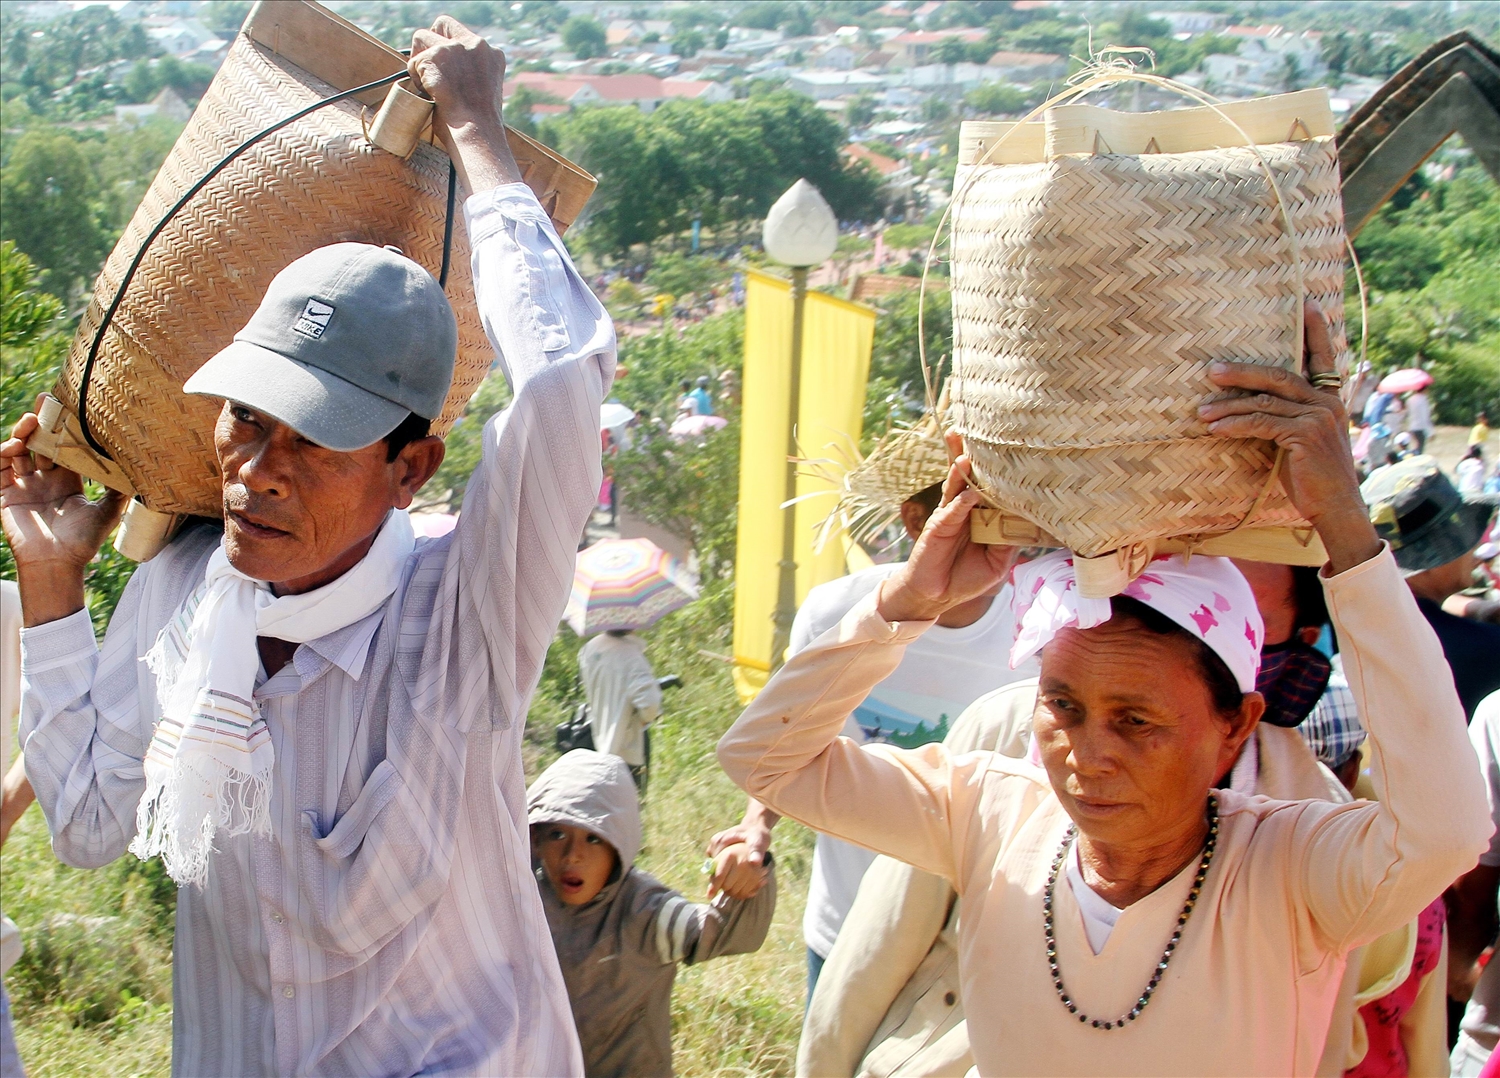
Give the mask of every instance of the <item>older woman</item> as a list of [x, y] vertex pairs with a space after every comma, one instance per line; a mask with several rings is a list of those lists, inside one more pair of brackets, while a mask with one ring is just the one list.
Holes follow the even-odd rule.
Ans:
[[[1230, 562], [1211, 558], [1161, 560], [1115, 601], [1080, 600], [1067, 555], [1038, 560], [1018, 573], [1017, 658], [1039, 650], [1043, 670], [1033, 725], [1044, 768], [986, 753], [950, 757], [940, 746], [860, 748], [837, 737], [846, 717], [941, 611], [988, 588], [1010, 568], [1010, 552], [968, 543], [968, 517], [978, 497], [963, 486], [963, 459], [950, 477], [947, 504], [935, 515], [906, 568], [783, 669], [719, 744], [719, 759], [734, 781], [778, 812], [948, 878], [964, 899], [959, 944], [963, 998], [980, 1074], [1313, 1074], [1348, 952], [1413, 918], [1477, 858], [1491, 829], [1478, 768], [1442, 652], [1365, 513], [1353, 471], [1338, 394], [1287, 371], [1217, 363], [1210, 375], [1219, 386], [1250, 391], [1200, 410], [1211, 433], [1273, 440], [1284, 449], [1285, 488], [1298, 508], [1317, 527], [1330, 556], [1322, 580], [1352, 686], [1368, 729], [1379, 802], [1273, 801], [1219, 788], [1265, 705], [1253, 688], [1262, 627], [1248, 585]], [[1309, 307], [1309, 368], [1319, 383], [1334, 369], [1326, 321]]]

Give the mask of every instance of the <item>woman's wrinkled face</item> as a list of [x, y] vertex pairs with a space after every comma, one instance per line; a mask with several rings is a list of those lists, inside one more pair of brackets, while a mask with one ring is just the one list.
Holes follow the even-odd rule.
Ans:
[[1063, 629], [1044, 649], [1037, 707], [1032, 726], [1053, 790], [1081, 831], [1095, 842], [1147, 847], [1161, 843], [1201, 818], [1208, 790], [1228, 772], [1264, 707], [1258, 694], [1247, 694], [1238, 716], [1224, 716], [1215, 709], [1192, 641], [1182, 636], [1152, 633], [1133, 619], [1117, 617], [1094, 629]]
[[597, 834], [577, 826], [558, 822], [531, 825], [533, 850], [558, 898], [566, 905], [576, 906], [588, 903], [605, 887], [614, 871], [618, 858], [614, 847]]

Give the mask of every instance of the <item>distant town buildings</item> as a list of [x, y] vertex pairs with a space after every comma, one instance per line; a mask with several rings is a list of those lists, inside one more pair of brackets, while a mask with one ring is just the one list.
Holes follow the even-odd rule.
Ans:
[[1204, 87], [1222, 96], [1239, 97], [1296, 89], [1316, 84], [1326, 76], [1327, 70], [1321, 55], [1322, 35], [1315, 31], [1291, 32], [1278, 25], [1228, 27], [1222, 33], [1239, 41], [1237, 53], [1210, 55], [1203, 60], [1201, 67]]
[[507, 98], [523, 85], [544, 99], [550, 98], [560, 105], [575, 107], [587, 105], [633, 105], [644, 113], [650, 113], [664, 101], [675, 97], [713, 102], [732, 100], [732, 92], [721, 83], [688, 79], [664, 78], [643, 74], [595, 75], [566, 75], [529, 71], [524, 71], [507, 78]]
[[159, 92], [151, 102], [143, 104], [116, 105], [114, 110], [115, 120], [121, 123], [139, 123], [149, 119], [159, 117], [179, 122], [185, 122], [191, 116], [192, 110], [177, 92], [170, 87], [166, 87]]
[[[858, 25], [836, 24], [809, 4], [810, 21], [777, 27], [702, 27], [695, 35], [678, 18], [682, 0], [623, 0], [600, 3], [564, 0], [567, 13], [596, 19], [605, 30], [606, 54], [581, 60], [568, 49], [557, 30], [526, 23], [474, 28], [507, 52], [512, 68], [507, 94], [526, 86], [533, 120], [586, 107], [629, 106], [648, 114], [671, 99], [719, 102], [745, 95], [754, 81], [783, 86], [812, 98], [851, 127], [851, 156], [862, 158], [890, 181], [912, 174], [908, 162], [884, 154], [863, 157], [857, 146], [876, 138], [903, 156], [940, 151], [939, 125], [963, 114], [965, 97], [984, 84], [1001, 84], [1029, 94], [1061, 83], [1078, 65], [1065, 54], [993, 47], [997, 37], [990, 28], [941, 24], [939, 0], [887, 0]], [[1144, 10], [1181, 41], [1210, 33], [1234, 43], [1233, 51], [1213, 53], [1180, 78], [1228, 100], [1329, 83], [1321, 34], [1288, 30], [1284, 26], [1232, 24], [1240, 8], [1217, 11]], [[162, 55], [217, 68], [231, 43], [204, 23], [217, 25], [205, 0], [5, 0], [8, 12], [43, 21], [96, 5], [141, 25]], [[403, 6], [370, 0], [328, 0], [332, 7], [364, 28], [394, 41], [391, 20], [402, 17]], [[1380, 80], [1347, 76], [1333, 81], [1331, 100], [1335, 115], [1345, 116], [1371, 95]], [[116, 122], [137, 122], [153, 116], [180, 117], [187, 106], [178, 95], [165, 93], [148, 103], [117, 106]], [[1012, 0], [1011, 10], [1057, 20], [1057, 0]], [[123, 63], [109, 77], [120, 80], [130, 64]]]

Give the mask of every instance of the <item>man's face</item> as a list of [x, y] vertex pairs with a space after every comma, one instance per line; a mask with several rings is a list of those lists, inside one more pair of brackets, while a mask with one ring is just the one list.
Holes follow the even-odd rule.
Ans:
[[408, 445], [394, 461], [388, 461], [385, 441], [349, 453], [319, 447], [284, 424], [240, 404], [225, 401], [215, 432], [215, 447], [221, 471], [225, 525], [225, 549], [231, 565], [248, 576], [273, 583], [279, 595], [309, 590], [339, 577], [363, 557], [390, 509], [405, 508], [442, 460], [442, 440], [430, 437]]
[[1290, 566], [1243, 559], [1231, 559], [1249, 584], [1264, 623], [1264, 645], [1280, 645], [1292, 636], [1297, 616], [1294, 573]]
[[1184, 821], [1201, 817], [1206, 791], [1228, 771], [1264, 706], [1259, 694], [1247, 694], [1239, 716], [1228, 718], [1216, 711], [1192, 644], [1178, 636], [1153, 634], [1131, 619], [1117, 618], [1089, 630], [1065, 629], [1046, 645], [1033, 728], [1051, 785], [1068, 814], [1092, 841], [1147, 847], [1180, 829]]
[[1420, 594], [1439, 602], [1448, 597], [1458, 593], [1471, 585], [1473, 572], [1481, 563], [1476, 553], [1476, 548], [1447, 563], [1407, 577], [1408, 584]]
[[533, 849], [555, 893], [565, 905], [580, 906], [593, 900], [606, 885], [614, 871], [618, 856], [613, 846], [598, 835], [577, 826], [558, 822], [531, 825]]

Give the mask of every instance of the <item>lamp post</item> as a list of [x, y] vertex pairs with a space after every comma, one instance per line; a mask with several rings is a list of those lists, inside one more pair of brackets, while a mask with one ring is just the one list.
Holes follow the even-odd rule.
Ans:
[[815, 186], [801, 178], [774, 203], [766, 218], [763, 236], [765, 250], [774, 259], [791, 267], [793, 312], [789, 380], [789, 419], [782, 547], [771, 659], [773, 671], [783, 664], [796, 611], [795, 508], [797, 467], [795, 460], [798, 451], [796, 429], [799, 412], [803, 333], [803, 317], [809, 268], [827, 260], [836, 250], [838, 239], [837, 218]]

